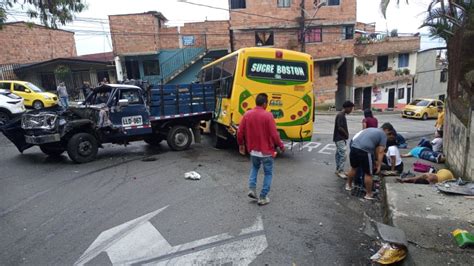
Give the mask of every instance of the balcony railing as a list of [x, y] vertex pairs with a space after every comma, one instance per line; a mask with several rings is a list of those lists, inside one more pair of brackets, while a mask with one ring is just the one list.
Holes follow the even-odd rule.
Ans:
[[363, 56], [367, 56], [387, 54], [405, 52], [413, 52], [419, 50], [420, 46], [420, 36], [405, 36], [391, 37], [385, 34], [376, 34], [374, 35], [364, 35], [356, 37], [354, 51], [355, 55], [359, 57]]
[[352, 86], [357, 87], [366, 87], [399, 81], [412, 81], [413, 75], [393, 70], [389, 70], [391, 71], [387, 71], [376, 73], [368, 74], [354, 75], [353, 79]]

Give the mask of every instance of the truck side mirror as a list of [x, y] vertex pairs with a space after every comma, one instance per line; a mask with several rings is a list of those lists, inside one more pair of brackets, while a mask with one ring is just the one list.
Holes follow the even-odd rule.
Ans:
[[121, 107], [125, 107], [129, 105], [129, 103], [128, 99], [119, 99], [118, 106]]

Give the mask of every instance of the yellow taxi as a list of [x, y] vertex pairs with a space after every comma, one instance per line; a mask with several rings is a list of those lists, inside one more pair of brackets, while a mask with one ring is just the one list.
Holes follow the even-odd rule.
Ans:
[[434, 99], [419, 98], [414, 100], [410, 103], [406, 105], [402, 112], [402, 117], [414, 118], [426, 120], [429, 118], [437, 118], [438, 114], [437, 108], [440, 106], [444, 108], [444, 104], [442, 101]]
[[0, 89], [8, 90], [24, 99], [24, 105], [28, 107], [32, 107], [35, 109], [41, 109], [46, 107], [50, 107], [54, 106], [58, 104], [58, 97], [55, 93], [46, 92], [42, 89], [32, 83], [24, 81], [8, 80], [0, 80]]

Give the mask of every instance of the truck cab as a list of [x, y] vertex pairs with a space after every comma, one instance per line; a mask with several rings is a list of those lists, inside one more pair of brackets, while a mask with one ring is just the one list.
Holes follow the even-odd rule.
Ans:
[[198, 143], [200, 139], [199, 126], [202, 120], [211, 120], [213, 104], [206, 105], [205, 101], [211, 101], [214, 94], [213, 88], [193, 85], [184, 85], [173, 87], [159, 86], [146, 90], [137, 86], [117, 84], [106, 84], [93, 90], [86, 98], [84, 102], [66, 109], [59, 107], [55, 109], [33, 111], [25, 114], [19, 119], [5, 126], [0, 129], [17, 147], [21, 152], [35, 145], [39, 146], [42, 152], [50, 156], [57, 156], [66, 151], [71, 159], [77, 163], [84, 163], [94, 160], [103, 143], [109, 143], [126, 145], [133, 141], [144, 141], [151, 145], [158, 145], [165, 139], [171, 150], [180, 151], [188, 149], [193, 140]]

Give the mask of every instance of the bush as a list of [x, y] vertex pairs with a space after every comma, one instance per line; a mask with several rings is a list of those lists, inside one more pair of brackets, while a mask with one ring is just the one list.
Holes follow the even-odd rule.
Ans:
[[356, 75], [360, 76], [366, 74], [367, 74], [366, 69], [362, 66], [357, 66], [355, 70], [356, 74]]

